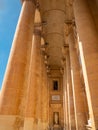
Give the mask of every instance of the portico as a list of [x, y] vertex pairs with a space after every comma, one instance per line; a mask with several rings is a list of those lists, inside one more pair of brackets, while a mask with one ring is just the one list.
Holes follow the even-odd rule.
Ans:
[[95, 0], [92, 6], [92, 0], [37, 0], [22, 0], [21, 2], [22, 6], [21, 10], [20, 15], [13, 40], [12, 46], [4, 78], [0, 95], [0, 130], [90, 130], [98, 130], [98, 75], [98, 29], [98, 4], [97, 0]]

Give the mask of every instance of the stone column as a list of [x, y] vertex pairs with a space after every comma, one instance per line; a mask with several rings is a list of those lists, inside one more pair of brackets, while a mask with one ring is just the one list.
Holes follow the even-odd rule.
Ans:
[[[43, 89], [42, 88], [43, 88], [43, 63], [42, 63], [43, 61], [42, 61], [43, 56], [41, 51], [41, 64], [40, 64], [40, 71], [41, 72], [40, 75], [41, 77], [40, 77], [40, 89], [38, 93], [41, 95], [39, 96], [40, 98], [39, 98], [39, 103], [40, 103], [38, 110], [40, 111], [38, 113], [39, 120], [38, 120], [38, 130], [43, 130], [43, 121], [42, 121], [43, 113], [42, 113], [43, 108], [42, 108], [42, 101], [43, 99], [42, 98], [43, 97]], [[42, 50], [41, 50], [42, 51]]]
[[68, 106], [69, 112], [69, 130], [76, 130], [75, 121], [74, 107], [73, 97], [72, 86], [71, 73], [70, 60], [69, 51], [67, 48], [66, 59], [66, 64], [67, 78], [67, 86], [68, 100], [68, 104], [69, 108]]
[[64, 116], [65, 120], [65, 126], [64, 126], [66, 130], [70, 129], [69, 128], [69, 121], [68, 108], [68, 98], [67, 85], [67, 76], [66, 67], [66, 63], [64, 63], [64, 77], [63, 78], [64, 82], [63, 80], [64, 93], [64, 110], [65, 116], [64, 114], [65, 118]]
[[85, 111], [84, 102], [82, 88], [82, 83], [80, 77], [80, 68], [79, 61], [76, 51], [75, 45], [75, 41], [74, 37], [73, 28], [70, 32], [70, 33], [68, 37], [69, 49], [70, 55], [71, 69], [72, 85], [73, 92], [74, 104], [75, 116], [76, 126], [76, 130], [85, 130], [86, 128], [85, 126], [87, 122], [86, 121], [86, 115]]
[[31, 60], [29, 72], [28, 90], [28, 94], [26, 106], [27, 106], [26, 110], [24, 126], [24, 130], [30, 130], [34, 129], [37, 130], [38, 122], [38, 114], [37, 114], [39, 110], [38, 109], [39, 101], [38, 97], [39, 98], [38, 94], [39, 92], [39, 88], [41, 87], [40, 82], [40, 77], [41, 79], [40, 73], [41, 57], [41, 33], [39, 29], [35, 28], [32, 42], [32, 45]]
[[65, 92], [65, 81], [66, 83], [65, 78], [65, 70], [66, 70], [64, 65], [64, 69], [63, 82], [63, 103], [64, 115], [64, 129], [66, 126], [66, 103], [65, 98], [66, 100], [65, 96], [66, 98], [65, 94], [66, 90]]
[[42, 57], [42, 66], [43, 70], [42, 75], [42, 102], [41, 103], [42, 107], [41, 111], [42, 109], [41, 113], [42, 111], [42, 130], [43, 130], [47, 129], [48, 125], [48, 108], [49, 110], [48, 103], [48, 95], [49, 97], [48, 93], [48, 89], [47, 78], [47, 74], [46, 67], [44, 63], [44, 57]]
[[75, 19], [77, 27], [78, 36], [78, 41], [80, 54], [82, 66], [84, 78], [86, 88], [87, 100], [88, 100], [89, 114], [91, 122], [92, 129], [98, 129], [98, 84], [97, 86], [98, 82], [98, 34], [96, 30], [95, 24], [93, 20], [93, 18], [88, 6], [87, 0], [75, 0], [74, 5], [74, 9]]
[[40, 130], [42, 130], [42, 124], [41, 115], [42, 111], [41, 107], [42, 103], [41, 105], [42, 97], [42, 73], [43, 71], [41, 63], [42, 53], [40, 56], [39, 72], [39, 75], [40, 73], [39, 78], [38, 90], [37, 93], [38, 91], [37, 96], [37, 111], [36, 118], [38, 118], [38, 125], [37, 129]]
[[[1, 92], [0, 99], [0, 129], [5, 130], [5, 129], [9, 129], [12, 130], [14, 118], [15, 118], [14, 115], [18, 115], [20, 110], [19, 106], [21, 102], [21, 92], [23, 88], [25, 80], [24, 82], [24, 80], [26, 76], [25, 74], [27, 73], [26, 66], [28, 57], [30, 52], [29, 52], [32, 45], [32, 36], [34, 19], [35, 9], [35, 5], [32, 0], [24, 0], [21, 11], [18, 23], [15, 34], [13, 42], [9, 59], [5, 75]], [[7, 123], [8, 122], [10, 123]]]
[[68, 113], [68, 126], [69, 126], [68, 130], [71, 130], [71, 123], [70, 110], [70, 101], [69, 97], [70, 99], [69, 94], [69, 87], [71, 87], [71, 82], [69, 82], [69, 72], [68, 68], [69, 70], [68, 66], [69, 68], [68, 59], [68, 51], [67, 49], [66, 60], [66, 67], [67, 81], [67, 87], [66, 85], [67, 89], [66, 87], [67, 91], [67, 99]]

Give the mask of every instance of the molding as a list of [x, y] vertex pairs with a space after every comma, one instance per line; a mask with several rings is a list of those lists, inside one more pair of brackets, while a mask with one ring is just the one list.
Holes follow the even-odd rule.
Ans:
[[51, 10], [47, 10], [43, 12], [43, 16], [47, 13], [53, 11], [57, 11], [65, 13], [63, 14], [66, 15], [65, 10], [57, 9], [49, 9]]
[[34, 27], [41, 27], [42, 25], [42, 23], [34, 23]]
[[41, 29], [37, 28], [34, 28], [34, 32], [33, 30], [34, 35], [38, 35], [41, 36], [41, 31], [42, 33]]
[[70, 25], [75, 25], [75, 20], [65, 20], [65, 24]]
[[53, 32], [48, 32], [44, 31], [46, 32], [42, 32], [43, 37], [47, 37], [49, 35], [55, 35], [55, 34], [60, 36], [61, 38], [62, 36], [63, 41], [65, 41], [64, 38], [64, 34], [63, 33]]

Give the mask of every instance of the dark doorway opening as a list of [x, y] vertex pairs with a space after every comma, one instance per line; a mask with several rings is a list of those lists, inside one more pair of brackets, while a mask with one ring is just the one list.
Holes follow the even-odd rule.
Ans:
[[53, 83], [53, 90], [58, 90], [58, 81], [54, 80]]

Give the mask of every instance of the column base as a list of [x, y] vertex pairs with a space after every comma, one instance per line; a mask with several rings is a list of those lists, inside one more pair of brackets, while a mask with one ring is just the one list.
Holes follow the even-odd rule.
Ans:
[[42, 123], [42, 128], [43, 130], [47, 130], [48, 128], [48, 123]]
[[16, 115], [12, 116], [14, 115], [0, 115], [0, 130], [17, 130], [19, 128], [21, 130], [23, 130], [23, 119], [22, 119]]
[[38, 130], [43, 130], [43, 126], [42, 125], [41, 119], [38, 119]]
[[74, 115], [71, 115], [71, 130], [76, 130], [75, 117]]
[[33, 118], [25, 118], [24, 125], [24, 130], [37, 130], [37, 121]]
[[79, 114], [78, 112], [77, 117], [78, 129], [81, 130], [86, 130], [86, 122], [87, 124], [85, 117], [85, 113], [81, 113]]
[[27, 118], [23, 119], [23, 118], [16, 115], [12, 116], [14, 115], [0, 115], [0, 130], [19, 130], [17, 129], [22, 130], [47, 130], [48, 123], [42, 123], [40, 119], [38, 120], [33, 119], [35, 118]]
[[42, 123], [40, 119], [36, 120], [33, 118], [25, 118], [24, 125], [24, 130], [47, 130], [48, 123]]

